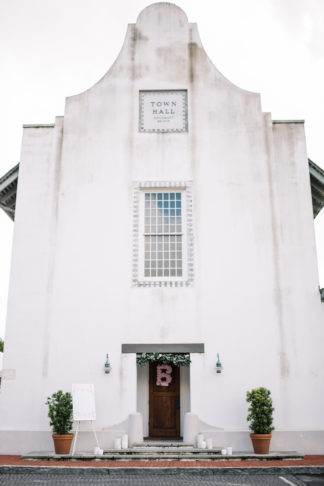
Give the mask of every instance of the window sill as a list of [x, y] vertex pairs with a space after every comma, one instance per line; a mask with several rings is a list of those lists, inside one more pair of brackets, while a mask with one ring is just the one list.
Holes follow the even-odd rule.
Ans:
[[159, 281], [145, 280], [141, 281], [135, 280], [133, 282], [133, 286], [138, 287], [161, 287], [159, 288], [166, 287], [192, 287], [193, 285], [193, 280], [188, 279], [186, 280], [173, 280], [165, 281], [167, 280]]

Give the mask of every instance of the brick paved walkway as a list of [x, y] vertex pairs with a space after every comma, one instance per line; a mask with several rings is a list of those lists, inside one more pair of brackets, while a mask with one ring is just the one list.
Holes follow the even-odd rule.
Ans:
[[303, 466], [324, 466], [324, 455], [306, 455], [303, 460], [247, 460], [243, 461], [239, 460], [232, 461], [228, 460], [210, 461], [126, 461], [115, 462], [117, 461], [91, 460], [86, 461], [78, 460], [73, 461], [69, 460], [62, 460], [58, 461], [52, 460], [22, 460], [20, 456], [16, 455], [0, 455], [0, 466], [6, 465], [17, 466], [35, 466], [48, 467], [46, 466], [75, 467], [116, 468], [150, 468], [148, 467], [159, 468], [171, 467], [180, 468], [193, 467], [224, 468], [247, 467], [257, 467], [264, 468], [268, 467]]

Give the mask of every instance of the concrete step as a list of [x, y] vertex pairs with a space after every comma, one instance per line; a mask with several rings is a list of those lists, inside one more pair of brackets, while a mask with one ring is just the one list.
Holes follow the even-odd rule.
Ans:
[[44, 452], [40, 453], [34, 452], [23, 455], [22, 459], [50, 461], [48, 460], [75, 460], [90, 461], [94, 460], [105, 461], [184, 461], [192, 460], [197, 461], [207, 460], [211, 461], [218, 460], [226, 461], [251, 460], [256, 460], [265, 461], [291, 459], [304, 459], [303, 455], [296, 452], [272, 452], [266, 455], [240, 452], [236, 452], [231, 455], [226, 456], [220, 454], [218, 449], [210, 450], [194, 449], [190, 451], [171, 452], [167, 451], [163, 453], [154, 451], [148, 454], [147, 450], [139, 451], [133, 451], [132, 449], [118, 450], [106, 450], [102, 456], [96, 456], [91, 453], [82, 453], [78, 452], [74, 456], [70, 455], [59, 455], [49, 452]]
[[193, 448], [195, 444], [189, 443], [185, 443], [181, 440], [177, 441], [163, 440], [157, 441], [159, 440], [145, 440], [145, 441], [141, 443], [137, 443], [133, 444], [132, 448], [186, 448]]
[[[134, 446], [129, 450], [136, 452], [145, 452], [149, 453], [158, 452], [164, 453], [162, 452], [189, 452], [195, 450], [197, 450], [192, 446], [176, 446], [178, 447], [168, 446], [163, 447], [157, 446], [144, 447], [138, 446]], [[221, 450], [217, 448], [217, 450], [219, 450], [220, 451]]]
[[121, 456], [125, 455], [134, 456], [144, 455], [152, 457], [157, 456], [155, 455], [164, 456], [175, 455], [184, 457], [202, 454], [209, 455], [213, 455], [217, 454], [219, 456], [221, 453], [221, 449], [216, 448], [212, 449], [196, 449], [192, 447], [182, 449], [181, 447], [177, 448], [168, 447], [162, 448], [157, 448], [152, 447], [148, 448], [141, 447], [137, 448], [130, 448], [132, 449], [116, 450], [117, 449], [104, 450], [104, 454], [116, 454]]

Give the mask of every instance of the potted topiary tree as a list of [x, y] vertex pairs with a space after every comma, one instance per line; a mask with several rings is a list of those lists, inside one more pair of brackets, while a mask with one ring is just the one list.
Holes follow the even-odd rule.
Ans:
[[247, 420], [250, 422], [249, 427], [252, 432], [250, 435], [255, 453], [260, 454], [269, 454], [270, 442], [272, 436], [271, 432], [275, 429], [272, 425], [273, 419], [273, 413], [274, 409], [272, 403], [271, 392], [267, 389], [263, 387], [260, 387], [247, 392], [246, 399], [250, 405], [248, 412]]
[[64, 393], [61, 389], [57, 392], [52, 394], [52, 396], [48, 397], [46, 403], [49, 408], [48, 415], [50, 419], [50, 424], [53, 429], [53, 437], [55, 452], [57, 454], [69, 454], [74, 434], [71, 433], [73, 422], [72, 412], [73, 414], [72, 394], [68, 392]]

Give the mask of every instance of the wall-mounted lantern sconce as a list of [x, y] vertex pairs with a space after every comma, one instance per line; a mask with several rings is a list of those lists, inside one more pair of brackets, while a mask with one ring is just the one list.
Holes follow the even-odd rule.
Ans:
[[106, 374], [109, 374], [111, 370], [111, 366], [109, 362], [109, 357], [107, 353], [106, 357], [106, 361], [104, 365], [104, 370]]
[[219, 358], [219, 354], [217, 353], [216, 371], [217, 374], [222, 372], [223, 371], [223, 367], [221, 362]]

